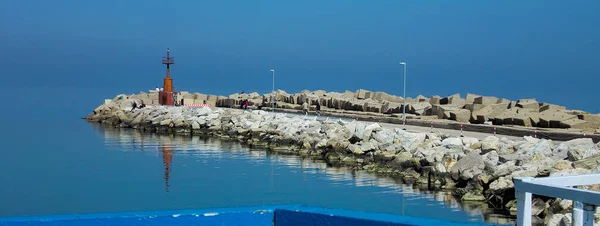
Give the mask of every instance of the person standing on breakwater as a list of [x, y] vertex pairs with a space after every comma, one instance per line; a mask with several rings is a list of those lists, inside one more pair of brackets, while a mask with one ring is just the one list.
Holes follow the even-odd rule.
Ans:
[[319, 117], [320, 115], [320, 109], [321, 107], [319, 102], [317, 100], [316, 107], [316, 113]]
[[305, 115], [309, 114], [308, 113], [309, 108], [308, 99], [306, 99], [304, 103], [302, 105], [302, 110]]
[[133, 101], [132, 103], [132, 107], [130, 111], [130, 112], [134, 112], [132, 111], [137, 108], [137, 102]]

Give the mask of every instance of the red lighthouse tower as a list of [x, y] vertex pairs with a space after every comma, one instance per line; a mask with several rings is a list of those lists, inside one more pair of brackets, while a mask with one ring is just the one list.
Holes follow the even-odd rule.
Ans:
[[159, 101], [160, 105], [165, 105], [172, 106], [174, 105], [173, 94], [173, 89], [172, 80], [170, 76], [170, 65], [175, 63], [173, 57], [170, 57], [170, 50], [171, 49], [167, 48], [167, 55], [166, 57], [162, 57], [162, 64], [166, 64], [166, 76], [164, 80], [164, 87], [163, 91], [160, 92], [159, 97]]

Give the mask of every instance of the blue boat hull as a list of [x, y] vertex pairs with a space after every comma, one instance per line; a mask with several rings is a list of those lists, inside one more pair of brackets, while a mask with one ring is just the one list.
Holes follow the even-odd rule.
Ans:
[[264, 226], [321, 225], [334, 226], [338, 225], [351, 226], [358, 225], [387, 226], [422, 225], [436, 225], [457, 226], [461, 225], [470, 226], [485, 225], [487, 224], [466, 223], [384, 214], [336, 209], [329, 209], [296, 205], [289, 206], [246, 207], [214, 209], [144, 212], [110, 213], [100, 214], [66, 215], [19, 217], [0, 218], [0, 225], [12, 226], [33, 225], [63, 225], [67, 226], [76, 225], [151, 225], [192, 225], [215, 226], [219, 225]]

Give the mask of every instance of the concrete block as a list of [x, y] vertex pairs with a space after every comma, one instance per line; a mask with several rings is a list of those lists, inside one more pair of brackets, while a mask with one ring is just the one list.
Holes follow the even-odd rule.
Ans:
[[440, 100], [443, 99], [439, 96], [436, 95], [429, 98], [429, 103], [433, 105], [438, 105], [440, 104]]
[[416, 102], [428, 102], [428, 98], [426, 98], [426, 97], [422, 95], [418, 95], [415, 99]]
[[472, 112], [471, 122], [474, 123], [482, 124], [489, 120], [493, 120], [496, 116], [508, 110], [507, 108], [507, 104], [502, 103], [504, 104], [497, 104], [487, 105], [480, 109]]
[[522, 108], [536, 109], [539, 112], [540, 105], [539, 104], [535, 99], [522, 99], [517, 102], [516, 106]]
[[411, 110], [408, 112], [414, 114], [419, 115], [425, 115], [426, 111], [431, 108], [432, 108], [432, 105], [430, 103], [426, 102], [419, 102], [415, 103], [412, 103], [406, 106]]
[[195, 103], [194, 99], [188, 99], [184, 98], [183, 101], [184, 104], [195, 104]]
[[205, 104], [205, 102], [206, 100], [197, 99], [193, 99], [193, 104]]
[[440, 104], [444, 105], [447, 104], [460, 105], [464, 106], [466, 103], [465, 99], [463, 99], [459, 96], [461, 95], [457, 93], [457, 94], [452, 95], [441, 99], [440, 102]]
[[485, 107], [487, 105], [479, 104], [466, 104], [465, 106], [465, 110], [466, 109], [472, 112], [475, 111], [477, 111]]
[[576, 118], [572, 118], [560, 122], [560, 128], [571, 128], [584, 129], [587, 127], [588, 127], [589, 122]]
[[384, 103], [382, 106], [382, 113], [390, 114], [397, 113], [402, 113], [402, 105], [401, 103], [389, 102], [384, 102]]
[[370, 91], [362, 89], [358, 89], [360, 90], [357, 90], [354, 97], [358, 99], [366, 99], [367, 92], [368, 93], [370, 93]]
[[489, 105], [493, 104], [497, 104], [498, 103], [498, 99], [497, 97], [487, 96], [480, 96], [475, 98], [473, 103], [478, 104]]
[[496, 115], [493, 119], [494, 124], [497, 125], [512, 125], [513, 123], [513, 118], [518, 115], [517, 114], [516, 110], [506, 110]]
[[582, 120], [588, 121], [591, 122], [600, 122], [600, 114], [582, 114]]
[[148, 97], [151, 101], [155, 101], [158, 102], [159, 100], [159, 93], [157, 92], [153, 92], [155, 93], [150, 93], [149, 92]]
[[384, 105], [375, 101], [369, 101], [371, 102], [366, 102], [363, 107], [367, 112], [371, 112], [380, 113], [382, 112], [382, 105]]
[[564, 106], [555, 105], [553, 104], [543, 103], [539, 109], [539, 112], [550, 111], [565, 111], [566, 109], [566, 107]]
[[539, 120], [540, 120], [538, 124], [539, 127], [550, 128], [561, 128], [561, 122], [564, 121], [571, 119], [577, 119], [576, 115], [567, 114], [563, 112], [557, 112], [545, 111], [539, 114]]
[[469, 121], [471, 117], [471, 113], [469, 110], [465, 109], [459, 109], [457, 110], [448, 112], [450, 113], [450, 117], [449, 118], [458, 122], [462, 122], [464, 123], [469, 122]]
[[431, 115], [437, 115], [439, 119], [449, 119], [450, 117], [450, 112], [459, 110], [460, 108], [454, 105], [432, 105], [431, 109], [432, 109]]
[[482, 96], [480, 95], [475, 94], [467, 93], [466, 98], [466, 104], [473, 104], [475, 99], [475, 98], [480, 97]]

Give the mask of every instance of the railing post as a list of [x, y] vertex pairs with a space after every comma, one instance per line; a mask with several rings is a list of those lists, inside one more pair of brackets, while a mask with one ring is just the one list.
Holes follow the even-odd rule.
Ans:
[[517, 225], [520, 226], [531, 226], [532, 216], [531, 218], [532, 212], [532, 194], [528, 192], [518, 191], [517, 189], [516, 193], [517, 203]]
[[584, 209], [583, 211], [584, 206], [582, 202], [577, 201], [573, 200], [572, 219], [572, 226], [583, 226], [584, 220]]
[[594, 224], [594, 217], [596, 206], [594, 205], [588, 204], [584, 204], [583, 209], [583, 226], [593, 226]]
[[532, 193], [522, 190], [522, 186], [524, 183], [528, 183], [534, 179], [530, 177], [523, 177], [521, 178], [512, 178], [515, 185], [515, 194], [517, 201], [517, 226], [531, 226], [532, 220]]

